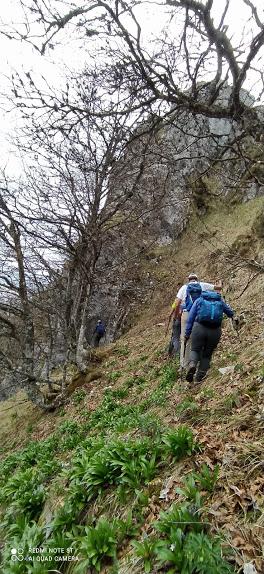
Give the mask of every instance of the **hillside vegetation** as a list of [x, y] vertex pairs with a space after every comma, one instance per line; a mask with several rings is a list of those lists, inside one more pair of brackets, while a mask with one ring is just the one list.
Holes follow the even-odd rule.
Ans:
[[[92, 369], [96, 371], [96, 380], [91, 382], [91, 373], [75, 375], [76, 389], [64, 407], [46, 415], [26, 401], [22, 393], [1, 404], [1, 543], [4, 574], [44, 574], [49, 571], [82, 574], [91, 572], [133, 574], [173, 572], [183, 574], [262, 573], [264, 569], [263, 542], [264, 513], [263, 430], [264, 423], [263, 396], [264, 369], [263, 332], [264, 200], [260, 198], [241, 205], [215, 205], [205, 216], [193, 215], [186, 230], [178, 241], [169, 246], [155, 248], [142, 263], [142, 276], [148, 272], [153, 282], [148, 303], [140, 308], [132, 319], [134, 326], [114, 344], [99, 349], [92, 357]], [[201, 385], [189, 384], [180, 379], [178, 362], [167, 358], [165, 326], [177, 284], [184, 281], [189, 271], [195, 271], [205, 280], [223, 279], [225, 299], [239, 312], [244, 312], [245, 322], [238, 334], [229, 320], [225, 320], [222, 338], [207, 379]], [[231, 367], [225, 375], [219, 372], [220, 367]]]

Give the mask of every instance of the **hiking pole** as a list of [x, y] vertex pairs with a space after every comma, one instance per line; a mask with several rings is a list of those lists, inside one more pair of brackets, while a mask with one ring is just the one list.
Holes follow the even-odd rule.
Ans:
[[[184, 365], [185, 356], [187, 341], [188, 343], [188, 338], [187, 340], [185, 336], [184, 341], [183, 355], [182, 359], [183, 365]], [[181, 365], [180, 376], [180, 380], [182, 383], [182, 379], [184, 368], [184, 366], [182, 366]]]
[[[187, 344], [189, 340], [189, 336], [187, 340], [185, 336], [184, 338], [183, 354], [182, 358], [183, 366], [184, 364], [186, 348]], [[184, 369], [184, 367], [181, 367], [180, 380], [182, 383], [182, 377]]]
[[235, 318], [230, 318], [230, 319], [232, 326], [233, 330], [236, 332], [237, 336], [238, 339], [241, 344], [241, 339], [240, 335], [238, 331], [238, 325], [236, 321], [235, 323]]
[[171, 320], [174, 313], [174, 310], [173, 310], [170, 315], [168, 319], [167, 326], [165, 332], [165, 337], [166, 337], [168, 332]]

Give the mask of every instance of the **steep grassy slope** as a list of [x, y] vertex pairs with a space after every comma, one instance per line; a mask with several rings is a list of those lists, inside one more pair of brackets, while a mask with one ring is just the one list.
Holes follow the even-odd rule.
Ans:
[[[264, 511], [263, 434], [263, 274], [257, 264], [264, 261], [263, 228], [263, 198], [238, 206], [217, 206], [202, 219], [194, 215], [187, 232], [172, 246], [155, 249], [142, 266], [142, 273], [149, 273], [153, 286], [149, 304], [138, 309], [133, 328], [115, 344], [99, 350], [94, 359], [101, 377], [92, 384], [80, 376], [80, 385], [64, 408], [52, 414], [44, 415], [26, 402], [22, 394], [1, 405], [2, 464], [0, 476], [1, 480], [3, 573], [44, 573], [53, 568], [60, 572], [118, 572], [122, 573], [167, 572], [214, 574], [242, 572], [246, 563], [251, 563], [259, 574], [264, 571], [263, 546]], [[246, 322], [238, 335], [226, 320], [221, 342], [208, 377], [200, 386], [189, 385], [179, 379], [177, 362], [167, 360], [165, 326], [176, 283], [184, 281], [187, 273], [193, 269], [204, 279], [223, 278], [226, 298], [237, 310], [245, 312]], [[20, 548], [23, 561], [11, 560], [11, 548]], [[232, 365], [232, 373], [222, 375], [217, 369]], [[41, 562], [33, 548], [43, 548]]]

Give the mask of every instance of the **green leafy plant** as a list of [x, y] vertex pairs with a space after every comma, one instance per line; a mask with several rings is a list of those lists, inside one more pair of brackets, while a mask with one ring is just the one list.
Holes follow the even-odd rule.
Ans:
[[115, 352], [119, 355], [117, 356], [124, 357], [125, 357], [129, 355], [130, 353], [130, 351], [128, 347], [124, 346], [122, 347], [120, 347], [115, 350]]
[[[43, 545], [45, 537], [45, 533], [43, 529], [38, 526], [34, 521], [30, 523], [25, 523], [24, 528], [22, 533], [18, 533], [14, 536], [9, 536], [3, 552], [3, 571], [6, 574], [24, 574], [28, 572], [33, 572], [33, 563], [34, 565], [34, 574], [41, 574], [41, 572], [46, 573], [47, 571], [44, 564], [41, 564], [42, 570], [33, 562], [34, 556], [30, 550]], [[19, 549], [20, 554], [24, 557], [29, 557], [29, 561], [25, 563], [25, 561], [11, 561], [11, 549], [14, 548]], [[28, 564], [28, 569], [26, 565], [26, 564]]]
[[77, 503], [75, 499], [73, 500], [66, 500], [64, 504], [56, 513], [50, 525], [51, 530], [54, 536], [65, 531], [71, 531], [79, 513], [83, 506], [83, 504]]
[[154, 525], [156, 530], [163, 534], [169, 536], [172, 530], [179, 528], [185, 533], [190, 530], [200, 532], [206, 526], [200, 521], [199, 511], [187, 503], [176, 503], [167, 511], [162, 511], [160, 514], [159, 519]]
[[84, 389], [77, 389], [72, 396], [72, 400], [75, 405], [77, 405], [81, 403], [84, 399], [86, 396], [86, 391], [85, 393]]
[[201, 397], [203, 397], [209, 399], [213, 398], [215, 395], [215, 390], [211, 388], [205, 386], [201, 392]]
[[53, 476], [58, 473], [58, 472], [61, 468], [61, 464], [59, 461], [52, 458], [53, 459], [49, 460], [40, 461], [38, 465], [37, 466], [41, 479], [43, 482], [49, 479]]
[[231, 574], [235, 572], [223, 557], [220, 541], [216, 539], [213, 539], [203, 532], [199, 533], [190, 532], [186, 538], [184, 545], [184, 566], [182, 570], [182, 574]]
[[139, 526], [134, 519], [134, 515], [133, 517], [134, 512], [131, 510], [129, 510], [126, 515], [123, 519], [117, 519], [115, 520], [115, 524], [118, 530], [118, 542], [121, 543], [125, 538], [129, 538], [133, 537], [137, 535]]
[[150, 573], [152, 571], [154, 559], [156, 554], [155, 551], [157, 540], [152, 537], [146, 537], [141, 541], [132, 541], [132, 543], [134, 550], [136, 556], [143, 559], [144, 567], [146, 574]]
[[117, 545], [118, 541], [118, 529], [115, 523], [108, 522], [105, 518], [101, 517], [98, 521], [95, 527], [91, 526], [88, 526], [84, 528], [85, 535], [79, 538], [78, 543], [78, 549], [80, 553], [81, 559], [75, 570], [76, 574], [86, 574], [88, 567], [98, 572], [101, 570], [103, 562], [108, 559], [115, 560], [116, 558]]
[[237, 363], [234, 368], [234, 371], [237, 372], [243, 372], [244, 368], [244, 364], [242, 363]]
[[224, 412], [228, 412], [232, 410], [233, 408], [237, 408], [241, 403], [241, 398], [238, 392], [235, 392], [228, 394], [223, 401], [222, 405], [224, 406], [222, 407]]
[[156, 474], [159, 462], [161, 450], [159, 445], [149, 439], [134, 441], [113, 441], [98, 449], [92, 455], [83, 453], [79, 460], [74, 461], [73, 467], [70, 473], [70, 488], [81, 493], [85, 494], [86, 500], [90, 500], [100, 494], [105, 489], [111, 485], [116, 485], [129, 490], [135, 490], [142, 484], [149, 482]]
[[165, 404], [167, 395], [169, 391], [173, 388], [178, 377], [178, 369], [175, 363], [165, 365], [165, 366], [160, 369], [154, 371], [153, 376], [155, 377], [159, 374], [160, 379], [157, 387], [152, 393], [148, 400], [148, 405], [157, 404], [161, 405]]
[[128, 395], [128, 389], [126, 388], [120, 388], [115, 390], [107, 391], [107, 392], [112, 398], [121, 399], [126, 398]]
[[140, 356], [137, 361], [139, 363], [144, 362], [148, 359], [148, 355], [146, 354], [144, 354]]
[[167, 434], [163, 437], [163, 441], [167, 448], [167, 451], [172, 455], [174, 459], [179, 460], [183, 457], [187, 455], [189, 456], [198, 449], [198, 445], [195, 441], [192, 431], [187, 427], [183, 425], [179, 427], [176, 431], [172, 431]]
[[170, 531], [170, 538], [168, 539], [162, 540], [156, 544], [155, 551], [160, 566], [168, 563], [174, 567], [170, 569], [169, 568], [168, 573], [173, 574], [175, 571], [175, 567], [179, 572], [183, 573], [182, 567], [184, 559], [183, 548], [183, 539], [184, 535], [182, 530], [179, 528]]
[[134, 386], [139, 386], [144, 385], [144, 384], [146, 381], [145, 377], [140, 375], [138, 375], [136, 376], [130, 377], [125, 381], [124, 386], [127, 388], [131, 388]]
[[214, 489], [217, 481], [219, 476], [220, 465], [216, 465], [212, 471], [209, 466], [204, 463], [203, 463], [200, 469], [199, 473], [194, 473], [194, 477], [196, 481], [200, 486], [202, 490], [205, 490], [211, 493]]
[[178, 371], [177, 367], [175, 363], [171, 363], [173, 364], [168, 364], [163, 367], [161, 371], [162, 375], [160, 383], [160, 385], [166, 388], [174, 385], [178, 375]]
[[234, 574], [234, 571], [222, 555], [221, 545], [219, 540], [213, 539], [203, 532], [200, 533], [190, 532], [185, 536], [180, 528], [175, 530], [171, 530], [169, 538], [161, 541], [156, 544], [155, 551], [160, 565], [173, 565], [167, 572], [174, 574], [175, 570], [183, 574]]
[[224, 356], [227, 359], [232, 361], [233, 360], [237, 359], [237, 353], [236, 353], [232, 351], [227, 351]]
[[176, 491], [179, 494], [184, 495], [187, 500], [194, 503], [197, 508], [200, 508], [202, 504], [202, 498], [201, 494], [197, 488], [195, 480], [195, 477], [193, 473], [191, 473], [185, 478], [184, 482], [184, 486], [181, 488], [177, 488]]
[[30, 518], [36, 517], [40, 514], [43, 504], [45, 496], [45, 490], [43, 484], [41, 484], [41, 476], [36, 473], [35, 469], [30, 468], [24, 471], [18, 471], [16, 474], [9, 478], [6, 484], [2, 489], [1, 498], [2, 502], [12, 504], [13, 509], [23, 512]]
[[197, 411], [198, 409], [199, 408], [197, 403], [191, 399], [187, 399], [189, 398], [186, 399], [177, 405], [176, 410], [176, 412], [180, 414], [186, 411], [188, 411], [191, 413], [193, 413]]
[[[17, 537], [21, 537], [25, 529], [33, 524], [33, 521], [29, 520], [25, 513], [22, 512], [14, 514], [11, 509], [11, 513], [7, 511], [1, 525], [4, 529], [5, 527], [8, 532], [8, 538]], [[14, 521], [15, 518], [15, 523]]]
[[119, 371], [112, 371], [108, 376], [110, 382], [114, 382], [119, 379], [122, 375], [123, 374]]

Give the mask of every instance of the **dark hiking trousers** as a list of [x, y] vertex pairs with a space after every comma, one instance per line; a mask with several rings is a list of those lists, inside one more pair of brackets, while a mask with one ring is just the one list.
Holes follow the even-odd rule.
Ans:
[[181, 326], [181, 322], [179, 318], [177, 318], [173, 320], [172, 332], [171, 339], [169, 346], [168, 352], [171, 357], [175, 357], [175, 356], [180, 354], [180, 340]]
[[205, 326], [195, 321], [192, 331], [191, 339], [191, 343], [190, 362], [194, 363], [197, 366], [199, 362], [198, 370], [196, 374], [196, 380], [202, 380], [205, 376], [210, 366], [212, 355], [218, 344], [220, 340], [221, 336], [221, 326], [214, 328]]
[[99, 345], [100, 341], [102, 337], [102, 335], [101, 334], [96, 332], [94, 336], [94, 342], [93, 340], [94, 346], [95, 347], [97, 348]]

